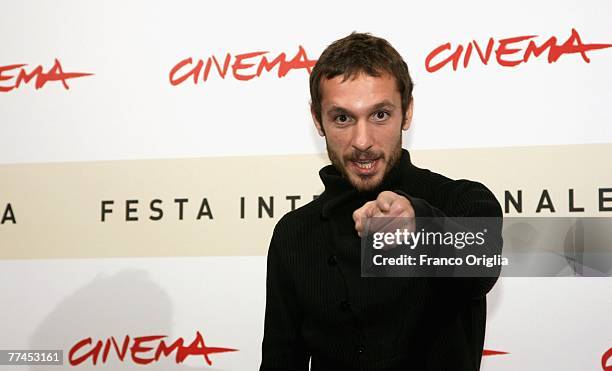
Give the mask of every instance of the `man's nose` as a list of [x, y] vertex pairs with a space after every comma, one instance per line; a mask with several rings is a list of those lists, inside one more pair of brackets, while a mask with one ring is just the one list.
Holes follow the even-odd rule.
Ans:
[[371, 129], [368, 124], [366, 120], [359, 120], [353, 128], [352, 145], [355, 148], [360, 151], [365, 151], [369, 149], [373, 145], [373, 141]]

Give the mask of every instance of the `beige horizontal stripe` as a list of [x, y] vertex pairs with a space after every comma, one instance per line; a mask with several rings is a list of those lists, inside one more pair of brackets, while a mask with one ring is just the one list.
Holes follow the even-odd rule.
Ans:
[[[10, 203], [16, 222], [7, 219], [0, 226], [0, 259], [195, 256], [216, 256], [265, 255], [273, 226], [280, 217], [291, 209], [291, 197], [300, 196], [293, 201], [299, 208], [322, 190], [317, 170], [328, 162], [324, 155], [293, 155], [285, 156], [228, 157], [216, 158], [143, 160], [39, 164], [0, 165], [0, 218]], [[504, 190], [523, 190], [523, 216], [575, 215], [568, 212], [568, 189], [573, 188], [577, 205], [586, 208], [580, 216], [599, 216], [598, 208], [598, 187], [612, 187], [612, 170], [606, 159], [612, 158], [612, 144], [411, 151], [415, 164], [452, 177], [477, 180], [489, 186], [503, 205]], [[557, 212], [553, 215], [547, 211], [537, 214], [535, 210], [543, 188], [548, 189]], [[265, 209], [259, 207], [260, 197], [268, 204], [270, 196], [274, 198], [273, 217], [269, 217]], [[101, 222], [102, 200], [114, 202], [106, 207], [112, 209]], [[183, 205], [183, 220], [179, 219], [180, 203], [177, 199], [188, 199]], [[128, 215], [138, 221], [126, 221], [126, 209], [135, 208]], [[241, 197], [244, 197], [244, 218], [241, 218]], [[138, 200], [137, 204], [125, 204], [129, 200]], [[160, 199], [151, 210], [150, 202]], [[163, 217], [159, 218], [157, 209], [163, 210]]]

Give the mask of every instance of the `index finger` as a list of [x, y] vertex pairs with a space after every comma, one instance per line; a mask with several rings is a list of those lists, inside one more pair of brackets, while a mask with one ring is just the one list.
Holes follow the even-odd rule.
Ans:
[[390, 191], [384, 191], [379, 194], [376, 200], [377, 207], [382, 211], [385, 212], [389, 211], [393, 202], [395, 201], [397, 195], [394, 193]]

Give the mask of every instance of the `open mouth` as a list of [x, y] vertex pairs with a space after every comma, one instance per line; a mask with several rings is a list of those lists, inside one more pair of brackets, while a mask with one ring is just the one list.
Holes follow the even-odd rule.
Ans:
[[378, 159], [370, 159], [366, 160], [362, 160], [350, 161], [351, 164], [354, 169], [358, 174], [363, 175], [371, 175], [376, 171], [377, 165], [379, 161]]

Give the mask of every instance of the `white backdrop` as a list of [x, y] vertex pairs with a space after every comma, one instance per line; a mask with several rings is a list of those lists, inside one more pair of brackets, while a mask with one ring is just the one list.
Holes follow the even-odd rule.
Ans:
[[[448, 160], [453, 171], [461, 177], [473, 174], [484, 183], [504, 184], [512, 176], [515, 188], [538, 191], [546, 186], [565, 200], [572, 181], [584, 184], [589, 201], [596, 187], [612, 187], [612, 167], [606, 158], [588, 158], [581, 150], [597, 143], [612, 154], [612, 88], [612, 47], [586, 51], [590, 64], [578, 53], [561, 55], [555, 63], [548, 63], [548, 50], [514, 67], [502, 67], [495, 59], [500, 40], [531, 34], [538, 47], [553, 36], [561, 46], [575, 30], [584, 44], [612, 44], [612, 3], [605, 1], [517, 1], [509, 3], [436, 1], [418, 4], [378, 1], [288, 3], [239, 1], [231, 4], [219, 2], [26, 1], [3, 4], [0, 20], [0, 87], [14, 87], [21, 69], [29, 74], [39, 66], [47, 73], [58, 59], [64, 73], [80, 72], [92, 75], [62, 81], [49, 81], [37, 90], [36, 77], [7, 92], [0, 92], [0, 218], [10, 203], [17, 223], [7, 219], [0, 226], [0, 349], [63, 349], [65, 354], [81, 339], [105, 340], [110, 337], [165, 335], [172, 341], [182, 336], [188, 344], [200, 330], [208, 346], [233, 348], [239, 351], [211, 355], [212, 367], [196, 356], [180, 364], [168, 359], [151, 363], [147, 368], [180, 369], [201, 367], [222, 370], [256, 370], [259, 365], [265, 298], [265, 245], [252, 252], [234, 253], [224, 256], [222, 239], [214, 246], [184, 239], [161, 253], [145, 244], [118, 254], [124, 245], [93, 246], [82, 242], [78, 227], [62, 236], [80, 246], [82, 253], [63, 253], [61, 243], [45, 238], [52, 230], [72, 224], [63, 207], [87, 209], [101, 235], [108, 225], [99, 222], [100, 198], [79, 196], [88, 185], [70, 187], [71, 180], [40, 199], [24, 189], [51, 189], [55, 166], [73, 167], [85, 180], [103, 164], [116, 174], [89, 187], [119, 190], [109, 195], [119, 205], [128, 198], [139, 198], [144, 205], [159, 194], [180, 197], [186, 183], [148, 183], [142, 188], [130, 174], [143, 163], [154, 168], [167, 159], [180, 166], [187, 157], [214, 161], [234, 157], [245, 191], [267, 196], [266, 175], [239, 168], [242, 161], [250, 165], [270, 156], [292, 169], [294, 155], [311, 156], [310, 164], [320, 162], [326, 146], [313, 128], [308, 108], [308, 71], [304, 68], [292, 69], [281, 79], [278, 66], [247, 81], [237, 80], [231, 67], [238, 55], [266, 50], [269, 61], [284, 52], [290, 61], [301, 47], [313, 61], [329, 43], [356, 30], [387, 38], [406, 59], [415, 83], [415, 114], [412, 128], [405, 136], [404, 147], [425, 153], [482, 149], [493, 155], [503, 149], [521, 156], [550, 147], [587, 161], [569, 168], [554, 158], [513, 165], [513, 171], [481, 179], [471, 165]], [[612, 361], [601, 358], [612, 345], [612, 281], [608, 278], [502, 278], [490, 294], [485, 349], [507, 353], [484, 357], [482, 370], [610, 370]], [[467, 68], [448, 65], [433, 73], [426, 70], [425, 59], [437, 47], [450, 41], [452, 48], [436, 57], [438, 61], [474, 40], [484, 50], [490, 37], [495, 39], [491, 58], [486, 66], [473, 51]], [[230, 53], [229, 73], [222, 79], [213, 65], [207, 81], [188, 79], [175, 87], [169, 79], [171, 69], [188, 57], [205, 62], [213, 55], [222, 63]], [[225, 184], [234, 178], [202, 168], [185, 168], [196, 184], [210, 182], [206, 196], [230, 199]], [[106, 363], [69, 365], [63, 368], [107, 369], [139, 367], [129, 357], [118, 363], [112, 354]], [[266, 221], [246, 218], [246, 228], [258, 228], [264, 242], [284, 209]], [[115, 222], [124, 233], [137, 239], [144, 232], [119, 220], [125, 210], [117, 205]], [[315, 171], [302, 175], [313, 179], [301, 189], [304, 199], [321, 191]], [[520, 167], [530, 168], [529, 173], [552, 173], [546, 185], [526, 177]], [[501, 59], [522, 60], [529, 40], [507, 46], [520, 50]], [[261, 56], [242, 61], [256, 65], [237, 72], [254, 75]], [[182, 225], [175, 216], [161, 225], [180, 232]], [[293, 194], [291, 186], [274, 184], [274, 193]], [[229, 201], [211, 207], [221, 214], [230, 209]], [[193, 255], [180, 252], [187, 244], [201, 249]], [[580, 168], [598, 181], [572, 176]], [[590, 208], [586, 214], [606, 217], [611, 213]], [[55, 211], [54, 216], [40, 220], [45, 206]], [[80, 203], [70, 206], [53, 200], [73, 198]], [[503, 185], [494, 188], [503, 205]], [[222, 221], [205, 226], [214, 231]]]

